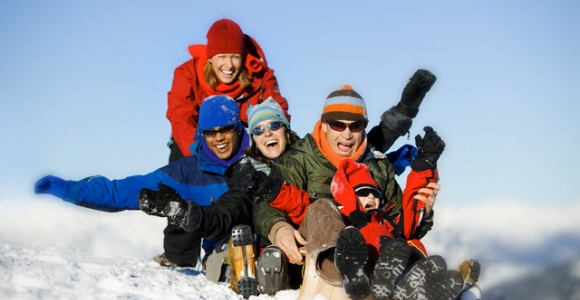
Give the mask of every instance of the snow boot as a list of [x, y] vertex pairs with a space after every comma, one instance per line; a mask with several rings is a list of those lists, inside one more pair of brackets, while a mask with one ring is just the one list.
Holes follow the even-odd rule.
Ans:
[[343, 229], [338, 235], [334, 260], [336, 266], [343, 281], [344, 288], [348, 296], [352, 299], [356, 300], [366, 298], [371, 293], [369, 279], [365, 273], [365, 268], [368, 258], [368, 248], [365, 240], [363, 236], [357, 228], [350, 226]]
[[384, 239], [380, 242], [386, 244], [381, 247], [381, 252], [375, 264], [374, 270], [371, 276], [371, 291], [374, 299], [379, 300], [389, 299], [394, 292], [395, 288], [395, 281], [404, 271], [410, 256], [410, 250], [408, 244], [404, 239], [399, 238], [394, 240], [388, 240]]
[[472, 260], [467, 260], [462, 263], [459, 267], [459, 272], [462, 276], [463, 277], [465, 286], [463, 287], [466, 289], [477, 283], [477, 282], [479, 278], [481, 268], [480, 263], [476, 260], [470, 259]]
[[176, 267], [177, 265], [172, 262], [168, 260], [164, 253], [161, 254], [154, 257], [153, 256], [153, 261], [159, 264], [160, 266], [165, 267]]
[[450, 292], [449, 293], [452, 297], [449, 299], [456, 299], [456, 297], [460, 295], [463, 290], [464, 286], [464, 280], [462, 276], [458, 271], [454, 270], [449, 270], [448, 272], [449, 278], [446, 285]]
[[270, 245], [263, 250], [257, 262], [257, 281], [260, 294], [266, 294], [271, 296], [275, 295], [278, 291], [289, 289], [290, 287], [288, 272], [288, 261], [284, 253], [276, 246]]
[[443, 299], [438, 297], [439, 292], [434, 289], [438, 283], [449, 279], [449, 275], [447, 273], [447, 266], [443, 258], [440, 256], [435, 255], [422, 260], [413, 265], [409, 271], [400, 281], [396, 283], [395, 292], [393, 296], [393, 300], [407, 300], [412, 299], [441, 300]]
[[252, 231], [248, 225], [238, 225], [233, 228], [228, 247], [230, 263], [231, 265], [230, 281], [232, 289], [239, 294], [246, 298], [252, 295], [258, 295], [255, 262], [255, 247], [253, 241]]

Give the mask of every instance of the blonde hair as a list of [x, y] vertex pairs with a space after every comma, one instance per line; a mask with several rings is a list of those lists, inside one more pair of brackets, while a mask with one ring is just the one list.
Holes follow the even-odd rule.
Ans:
[[[216, 75], [214, 72], [209, 59], [205, 63], [203, 75], [205, 79], [209, 86], [213, 89], [218, 85], [218, 80]], [[248, 74], [248, 71], [243, 64], [238, 77], [238, 82], [240, 86], [244, 89], [251, 84], [251, 78]]]

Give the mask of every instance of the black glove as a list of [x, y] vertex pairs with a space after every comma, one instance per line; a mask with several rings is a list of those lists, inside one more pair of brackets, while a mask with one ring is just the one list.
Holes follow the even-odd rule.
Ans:
[[369, 221], [367, 214], [359, 210], [355, 210], [347, 217], [350, 219], [352, 226], [353, 226], [359, 229], [365, 226]]
[[179, 194], [172, 188], [159, 182], [158, 186], [160, 190], [156, 191], [145, 188], [141, 189], [138, 196], [139, 208], [147, 214], [162, 217], [184, 219], [188, 208], [187, 202], [183, 200]]
[[423, 138], [419, 135], [415, 136], [416, 145], [418, 149], [418, 153], [415, 159], [411, 164], [411, 168], [416, 171], [421, 171], [429, 169], [433, 169], [437, 167], [437, 161], [444, 150], [445, 144], [443, 140], [438, 136], [437, 132], [433, 130], [433, 128], [426, 126], [424, 128], [425, 134]]
[[281, 189], [283, 182], [282, 178], [277, 178], [271, 177], [260, 171], [256, 171], [253, 179], [255, 183], [252, 189], [253, 195], [259, 197], [260, 199], [269, 203], [273, 201], [278, 195]]
[[230, 189], [236, 188], [241, 190], [242, 192], [247, 193], [254, 188], [255, 184], [254, 179], [256, 171], [257, 172], [249, 158], [245, 158], [233, 164], [228, 168], [224, 174], [227, 184]]
[[419, 69], [414, 74], [409, 80], [403, 91], [401, 99], [397, 106], [397, 110], [408, 117], [413, 118], [417, 115], [421, 102], [436, 80], [436, 76], [427, 70]]
[[237, 188], [246, 193], [250, 193], [252, 196], [271, 203], [277, 196], [282, 186], [283, 180], [279, 178], [273, 178], [261, 171], [257, 171], [252, 164], [249, 158], [244, 158], [239, 162], [234, 164], [227, 169], [224, 175], [226, 178], [229, 188]]

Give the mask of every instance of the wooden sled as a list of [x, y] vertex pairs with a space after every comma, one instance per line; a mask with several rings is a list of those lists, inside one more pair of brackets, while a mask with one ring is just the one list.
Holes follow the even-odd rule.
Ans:
[[310, 256], [306, 254], [305, 250], [302, 247], [301, 251], [305, 258], [303, 281], [298, 298], [298, 300], [305, 300], [314, 299], [319, 294], [330, 300], [340, 300], [349, 299], [343, 287], [344, 286], [337, 286], [331, 285], [324, 281], [316, 272], [316, 267]]

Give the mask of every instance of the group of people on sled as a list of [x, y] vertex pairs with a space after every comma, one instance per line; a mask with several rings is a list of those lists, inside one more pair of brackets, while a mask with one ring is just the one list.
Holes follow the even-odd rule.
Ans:
[[[215, 282], [230, 282], [232, 289], [245, 298], [261, 294], [275, 295], [279, 290], [300, 289], [300, 299], [309, 299], [320, 293], [330, 299], [468, 299], [476, 299], [480, 293], [477, 283], [481, 266], [475, 259], [467, 260], [456, 269], [448, 269], [444, 257], [429, 254], [421, 240], [434, 225], [434, 206], [440, 189], [437, 162], [446, 144], [433, 127], [425, 126], [423, 135], [415, 136], [415, 145], [406, 145], [393, 151], [391, 147], [399, 137], [407, 134], [426, 94], [437, 80], [434, 74], [421, 68], [413, 74], [404, 88], [400, 100], [382, 114], [380, 123], [368, 130], [369, 120], [364, 97], [347, 84], [332, 92], [323, 100], [312, 99], [312, 103], [320, 103], [321, 115], [310, 133], [301, 138], [291, 129], [290, 104], [281, 94], [275, 77], [259, 44], [232, 20], [222, 19], [212, 23], [207, 34], [207, 43], [188, 46], [191, 58], [176, 68], [168, 98], [167, 116], [172, 129], [169, 164], [147, 174], [117, 179], [93, 176], [78, 180], [67, 180], [51, 175], [40, 178], [35, 185], [35, 193], [53, 195], [73, 204], [102, 211], [141, 210], [150, 215], [167, 218], [163, 244], [164, 252], [153, 259], [163, 267], [192, 267], [201, 262], [207, 278]], [[403, 190], [396, 178], [410, 167]]]

